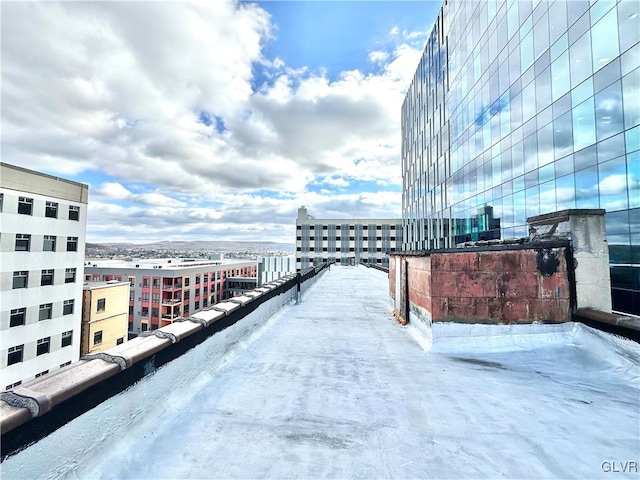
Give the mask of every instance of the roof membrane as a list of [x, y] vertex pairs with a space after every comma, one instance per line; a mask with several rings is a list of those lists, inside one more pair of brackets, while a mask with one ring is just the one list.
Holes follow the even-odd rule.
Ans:
[[[496, 326], [435, 324], [433, 349], [424, 351], [406, 328], [396, 323], [389, 309], [387, 275], [361, 267], [332, 267], [309, 289], [300, 304], [289, 304], [268, 319], [259, 307], [249, 316], [35, 444], [6, 460], [1, 467], [5, 478], [320, 478], [500, 478], [605, 478], [612, 462], [637, 462], [640, 454], [640, 349], [638, 344], [577, 324]], [[638, 478], [632, 470], [618, 478]]]

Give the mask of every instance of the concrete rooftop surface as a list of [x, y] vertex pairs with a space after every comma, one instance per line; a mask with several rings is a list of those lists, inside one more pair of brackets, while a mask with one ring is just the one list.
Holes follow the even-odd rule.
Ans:
[[260, 318], [260, 309], [134, 385], [7, 460], [1, 466], [2, 478], [451, 478], [639, 478], [631, 463], [640, 461], [640, 347], [635, 343], [576, 324], [504, 326], [437, 324], [431, 351], [424, 351], [408, 329], [396, 323], [389, 308], [387, 275], [365, 267], [333, 267], [312, 286], [299, 305], [289, 304], [271, 318]]

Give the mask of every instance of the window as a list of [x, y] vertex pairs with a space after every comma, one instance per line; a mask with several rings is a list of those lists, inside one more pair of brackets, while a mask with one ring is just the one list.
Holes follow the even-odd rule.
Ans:
[[13, 284], [12, 288], [15, 289], [23, 288], [27, 288], [28, 280], [28, 272], [26, 271], [17, 271], [13, 272]]
[[185, 277], [184, 280], [184, 286], [187, 287], [189, 286], [190, 282], [190, 277]]
[[149, 307], [142, 307], [141, 316], [146, 317], [150, 316], [149, 315]]
[[56, 202], [52, 202], [48, 201], [46, 202], [45, 211], [45, 217], [53, 218], [57, 218], [58, 216], [58, 203]]
[[129, 315], [133, 315], [134, 313], [134, 306], [132, 305], [129, 306], [129, 311], [128, 313]]
[[194, 304], [194, 310], [199, 310], [200, 308], [200, 301], [195, 301]]
[[200, 276], [198, 275], [196, 275], [195, 280], [195, 284], [198, 285], [200, 284]]
[[66, 268], [65, 271], [65, 283], [75, 283], [76, 277], [76, 268]]
[[116, 340], [116, 345], [120, 345], [120, 344], [124, 343], [124, 337], [121, 337]]
[[72, 345], [73, 331], [67, 331], [62, 333], [61, 343], [61, 347], [64, 347]]
[[208, 282], [208, 274], [203, 274], [203, 282], [206, 282], [204, 283]]
[[65, 367], [71, 364], [71, 361], [67, 361], [69, 362], [66, 362], [60, 365], [60, 369], [61, 368]]
[[37, 340], [37, 347], [36, 354], [37, 356], [49, 353], [50, 349], [50, 337], [47, 337]]
[[3, 208], [4, 193], [0, 193], [0, 212], [2, 212]]
[[21, 385], [22, 381], [18, 381], [18, 382], [6, 386], [5, 390], [9, 390], [20, 385]]
[[158, 278], [154, 278], [153, 281], [153, 285], [152, 283], [153, 288], [158, 288], [160, 287], [160, 283]]
[[96, 345], [101, 344], [102, 342], [102, 331], [98, 331], [94, 333], [94, 337], [93, 344]]
[[102, 298], [97, 300], [97, 312], [100, 312], [105, 311], [106, 307], [106, 299]]
[[141, 323], [141, 329], [142, 331], [146, 331], [148, 330], [148, 326], [147, 323]]
[[7, 365], [12, 365], [23, 361], [23, 356], [24, 344], [20, 345], [8, 348]]
[[152, 310], [152, 316], [153, 318], [157, 318], [159, 315], [159, 309], [157, 307], [153, 307]]
[[31, 235], [27, 234], [16, 234], [15, 243], [15, 251], [30, 251], [30, 243]]
[[148, 302], [149, 300], [149, 294], [150, 293], [146, 292], [142, 294], [142, 301], [144, 302]]
[[159, 294], [157, 293], [153, 293], [152, 296], [152, 302], [154, 303], [158, 303], [159, 301]]
[[143, 278], [142, 287], [144, 288], [148, 288], [150, 284], [149, 278]]
[[56, 236], [53, 236], [45, 235], [43, 241], [43, 251], [55, 251], [56, 240]]
[[39, 321], [50, 319], [52, 318], [52, 303], [48, 303], [46, 304], [41, 304], [39, 307]]
[[26, 316], [26, 309], [25, 307], [17, 309], [12, 309], [10, 313], [10, 327], [20, 326], [25, 324]]
[[65, 300], [63, 303], [63, 315], [73, 314], [74, 310], [74, 301], [75, 300], [71, 299], [69, 300]]
[[18, 208], [18, 214], [31, 215], [32, 215], [33, 205], [33, 198], [19, 197]]
[[77, 251], [78, 237], [67, 237], [67, 251]]
[[54, 271], [53, 269], [50, 269], [46, 270], [42, 270], [41, 273], [41, 286], [49, 286], [54, 284]]
[[35, 378], [38, 378], [44, 375], [49, 373], [49, 370], [45, 370], [45, 371], [38, 373], [35, 375]]
[[68, 219], [71, 220], [79, 221], [80, 206], [76, 206], [70, 205], [69, 208], [69, 212]]
[[129, 280], [130, 287], [135, 287], [135, 283], [136, 277], [128, 277], [128, 282]]

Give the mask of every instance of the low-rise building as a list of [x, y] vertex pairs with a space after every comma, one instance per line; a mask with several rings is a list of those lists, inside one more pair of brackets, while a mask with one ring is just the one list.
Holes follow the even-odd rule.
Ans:
[[317, 219], [307, 213], [305, 206], [298, 209], [298, 216], [296, 222], [296, 269], [300, 270], [314, 265], [336, 262], [343, 265], [353, 265], [359, 263], [372, 263], [387, 267], [389, 264], [388, 253], [396, 250], [396, 245], [401, 245], [402, 239], [402, 219]]
[[81, 356], [100, 352], [127, 341], [128, 328], [129, 282], [114, 281], [103, 282], [85, 282], [83, 289], [83, 300], [81, 338]]
[[216, 261], [184, 258], [167, 258], [163, 259], [137, 259], [94, 261], [85, 261], [84, 274], [84, 281], [124, 281], [130, 284], [128, 307], [128, 330], [130, 335], [136, 335], [144, 331], [153, 330], [171, 323], [178, 319], [187, 317], [211, 305], [233, 296], [231, 291], [227, 288], [227, 278], [236, 277], [256, 277], [256, 262], [249, 260], [245, 261], [223, 260]]

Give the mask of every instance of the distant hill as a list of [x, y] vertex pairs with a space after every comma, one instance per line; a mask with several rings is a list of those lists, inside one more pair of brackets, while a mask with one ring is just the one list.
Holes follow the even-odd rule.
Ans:
[[177, 251], [184, 252], [188, 251], [201, 252], [259, 252], [272, 251], [295, 252], [295, 244], [271, 242], [254, 242], [250, 241], [244, 242], [222, 241], [161, 241], [145, 244], [113, 243], [103, 243], [99, 244], [91, 243], [86, 244], [87, 253], [98, 253], [104, 251], [126, 250], [131, 252], [140, 251], [160, 251], [173, 252]]

